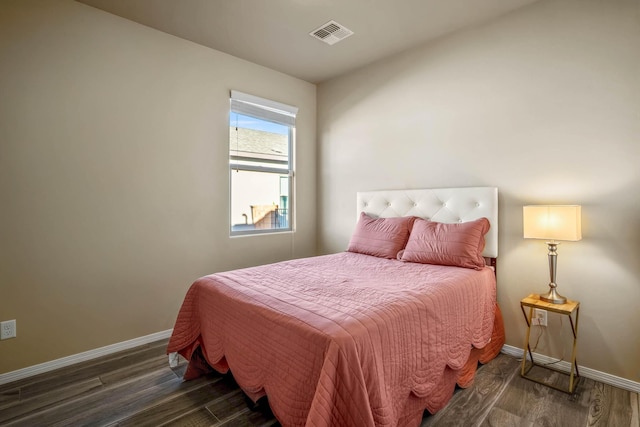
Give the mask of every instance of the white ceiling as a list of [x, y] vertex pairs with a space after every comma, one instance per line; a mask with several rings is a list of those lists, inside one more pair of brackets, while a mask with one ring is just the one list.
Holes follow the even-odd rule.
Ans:
[[[314, 83], [318, 83], [464, 27], [477, 24], [531, 3], [538, 0], [132, 0], [77, 0], [84, 3], [133, 21], [299, 78]], [[311, 37], [307, 34], [332, 19], [356, 33], [332, 46]]]

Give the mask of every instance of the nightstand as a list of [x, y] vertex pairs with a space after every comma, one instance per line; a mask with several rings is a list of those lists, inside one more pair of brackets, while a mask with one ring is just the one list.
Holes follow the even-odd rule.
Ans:
[[[554, 304], [539, 300], [539, 295], [533, 293], [520, 301], [521, 308], [527, 324], [527, 329], [521, 371], [521, 376], [528, 379], [548, 386], [558, 390], [572, 394], [574, 391], [580, 379], [576, 357], [576, 351], [580, 302], [567, 300], [566, 304]], [[573, 336], [573, 341], [570, 373], [558, 370], [547, 365], [536, 364], [529, 344], [533, 312], [536, 308], [563, 315], [566, 315], [569, 319]], [[530, 371], [536, 366], [555, 371], [569, 376], [569, 382], [568, 389], [551, 384], [529, 375]], [[527, 351], [532, 362], [527, 367]], [[525, 307], [529, 308], [528, 313], [526, 312]]]

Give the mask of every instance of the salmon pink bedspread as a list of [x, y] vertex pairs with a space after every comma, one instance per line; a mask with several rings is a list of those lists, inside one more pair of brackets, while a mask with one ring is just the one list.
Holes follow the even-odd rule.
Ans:
[[474, 347], [480, 350], [491, 341], [496, 305], [496, 285], [494, 272], [489, 268], [478, 270], [403, 262], [347, 252], [213, 274], [199, 279], [189, 289], [179, 313], [167, 351], [177, 351], [190, 361], [185, 380], [207, 372], [194, 353], [199, 347], [209, 365], [221, 372], [231, 370], [237, 382], [250, 397], [256, 399], [266, 394], [274, 414], [283, 426], [374, 426], [419, 425], [425, 408], [434, 413], [447, 403]]

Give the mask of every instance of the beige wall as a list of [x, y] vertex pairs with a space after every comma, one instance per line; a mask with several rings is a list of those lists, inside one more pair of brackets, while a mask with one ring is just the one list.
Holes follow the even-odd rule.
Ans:
[[[529, 293], [544, 291], [549, 280], [545, 242], [522, 239], [522, 205], [542, 203], [574, 203], [583, 205], [583, 241], [562, 243], [559, 248], [558, 284], [563, 294], [582, 302], [578, 348], [580, 365], [633, 381], [640, 381], [640, 309], [640, 34], [640, 2], [636, 0], [544, 0], [526, 8], [318, 86], [319, 242], [321, 253], [344, 250], [356, 220], [355, 192], [360, 190], [487, 185], [499, 187], [500, 218], [499, 301], [504, 312], [508, 345], [523, 347], [524, 323], [518, 301]], [[563, 329], [548, 327], [537, 352], [568, 359], [570, 351], [559, 343], [570, 336], [565, 318]], [[550, 325], [560, 326], [558, 318], [549, 318]]]
[[[60, 0], [10, 0], [0, 3], [0, 320], [17, 319], [18, 338], [0, 342], [0, 373], [10, 371], [172, 328], [180, 304], [190, 283], [199, 276], [216, 271], [315, 254], [316, 125], [316, 86], [168, 35], [72, 1]], [[299, 107], [295, 159], [297, 171], [296, 205], [298, 222], [296, 233], [229, 239], [228, 234], [228, 96], [232, 88]]]

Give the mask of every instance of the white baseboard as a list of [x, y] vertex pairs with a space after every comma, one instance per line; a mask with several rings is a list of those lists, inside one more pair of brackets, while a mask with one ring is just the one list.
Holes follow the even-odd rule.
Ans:
[[[91, 350], [7, 373], [0, 375], [0, 385], [8, 383], [53, 370], [93, 359], [167, 338], [171, 337], [172, 329], [163, 331], [126, 341]], [[640, 394], [640, 383], [629, 380], [579, 365], [581, 376]], [[505, 354], [522, 359], [523, 349], [504, 344], [501, 351]], [[534, 353], [535, 360], [541, 364], [554, 362], [556, 360], [545, 355]], [[554, 364], [557, 369], [566, 372], [570, 372], [570, 362], [562, 361]]]
[[[640, 383], [582, 366], [578, 365], [579, 372], [582, 377], [588, 378], [610, 385], [623, 389], [638, 393], [640, 393]], [[521, 359], [523, 355], [523, 349], [507, 345], [504, 345], [501, 351], [506, 354]], [[543, 364], [555, 362], [557, 360], [548, 356], [533, 352], [536, 363]], [[553, 364], [554, 368], [564, 372], [570, 372], [571, 364], [567, 361], [561, 361]]]
[[95, 349], [69, 356], [3, 374], [0, 374], [0, 385], [15, 381], [64, 367], [121, 351], [167, 338], [171, 337], [172, 329], [163, 331]]

